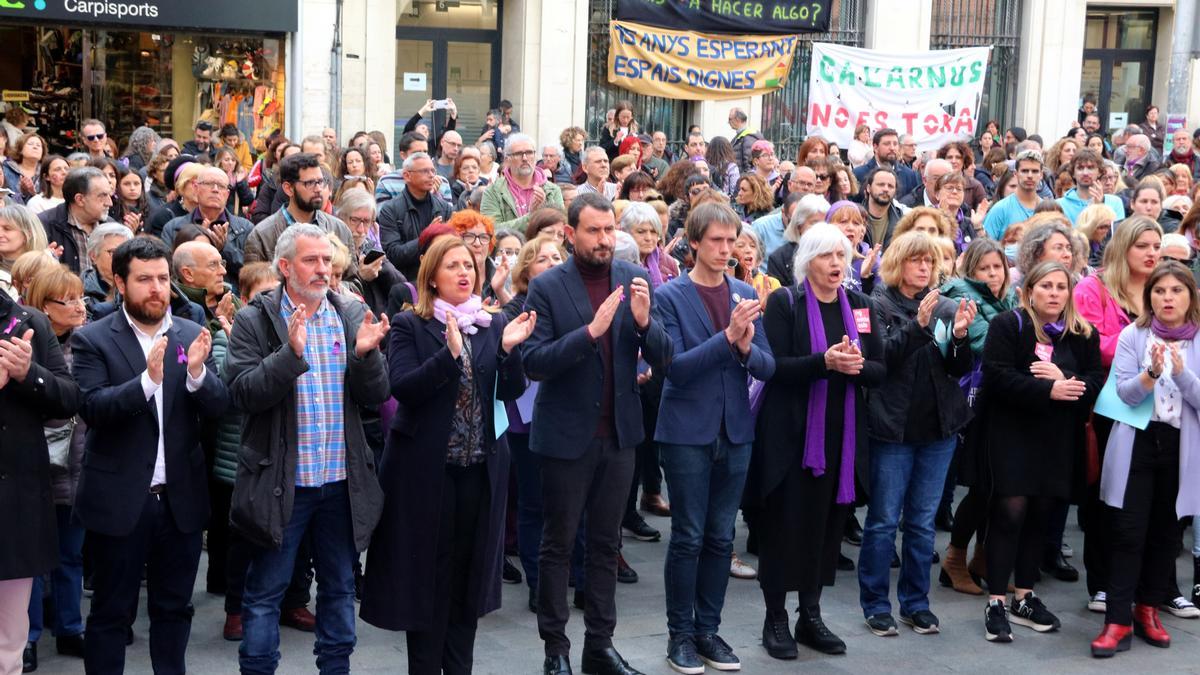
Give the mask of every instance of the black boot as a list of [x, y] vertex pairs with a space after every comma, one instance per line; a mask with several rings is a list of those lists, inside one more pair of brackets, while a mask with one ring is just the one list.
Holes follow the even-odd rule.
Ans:
[[37, 644], [33, 642], [28, 642], [23, 653], [23, 666], [22, 673], [28, 673], [36, 671], [38, 668]]
[[1041, 567], [1042, 571], [1061, 581], [1068, 582], [1077, 582], [1079, 579], [1079, 571], [1069, 563], [1063, 555], [1060, 547], [1044, 555]]
[[774, 614], [768, 610], [764, 623], [762, 640], [764, 647], [772, 658], [786, 660], [792, 660], [798, 657], [797, 645], [789, 629], [787, 611]]
[[821, 618], [819, 604], [807, 608], [803, 607], [798, 609], [798, 618], [795, 630], [795, 638], [798, 643], [803, 644], [823, 653], [828, 654], [843, 654], [846, 650], [846, 644], [828, 629]]

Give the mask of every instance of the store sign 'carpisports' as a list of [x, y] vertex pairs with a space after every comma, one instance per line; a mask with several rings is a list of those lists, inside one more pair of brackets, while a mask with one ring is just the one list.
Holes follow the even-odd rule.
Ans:
[[991, 47], [978, 47], [899, 54], [814, 42], [807, 108], [807, 133], [847, 147], [858, 124], [867, 124], [873, 131], [886, 127], [914, 136], [920, 150], [934, 150], [951, 141], [969, 139], [975, 136]]

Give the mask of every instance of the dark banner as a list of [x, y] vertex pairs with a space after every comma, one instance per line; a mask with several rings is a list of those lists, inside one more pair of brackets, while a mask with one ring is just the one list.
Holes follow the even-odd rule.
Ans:
[[830, 23], [830, 7], [832, 0], [618, 0], [616, 19], [678, 30], [748, 35], [759, 34], [790, 34], [827, 31]]
[[76, 25], [102, 25], [193, 30], [197, 31], [216, 30], [280, 33], [295, 32], [298, 27], [298, 0], [0, 0], [0, 20], [15, 19]]

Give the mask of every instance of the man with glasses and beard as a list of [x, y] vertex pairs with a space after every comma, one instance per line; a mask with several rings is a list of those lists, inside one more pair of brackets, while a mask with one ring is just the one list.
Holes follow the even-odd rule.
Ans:
[[480, 211], [494, 220], [496, 229], [510, 229], [523, 232], [526, 228], [529, 214], [543, 206], [551, 206], [564, 209], [561, 191], [554, 183], [547, 180], [545, 174], [535, 167], [534, 141], [526, 134], [514, 134], [508, 137], [504, 168], [496, 181], [485, 190]]
[[230, 399], [211, 355], [212, 336], [207, 329], [170, 313], [170, 250], [156, 238], [134, 238], [117, 247], [112, 260], [113, 279], [123, 300], [120, 310], [74, 331], [71, 341], [73, 373], [83, 395], [82, 418], [89, 426], [73, 515], [86, 529], [94, 568], [94, 592], [84, 640], [86, 672], [121, 672], [125, 665], [125, 648], [131, 608], [136, 606], [145, 568], [150, 622], [150, 654], [154, 672], [183, 673], [193, 611], [190, 603], [201, 551], [201, 534], [210, 514], [206, 467], [201, 442], [202, 429], [223, 413]]
[[[281, 187], [288, 200], [287, 204], [278, 211], [257, 224], [246, 239], [243, 258], [245, 263], [273, 261], [277, 241], [284, 230], [298, 223], [314, 224], [328, 233], [334, 233], [349, 249], [353, 250], [353, 236], [347, 225], [339, 219], [323, 211], [325, 203], [324, 189], [329, 183], [321, 168], [319, 156], [313, 153], [300, 153], [285, 158], [279, 162], [279, 174]], [[357, 272], [357, 260], [352, 257], [349, 267], [343, 272], [348, 278]]]
[[380, 207], [377, 218], [380, 241], [389, 261], [408, 279], [415, 280], [419, 269], [420, 258], [418, 246], [418, 236], [433, 222], [447, 222], [454, 211], [449, 203], [438, 194], [438, 181], [435, 164], [431, 157], [425, 152], [412, 152], [404, 160], [402, 167], [404, 188]]
[[661, 323], [650, 316], [651, 291], [644, 268], [614, 259], [615, 221], [611, 203], [600, 194], [579, 193], [569, 211], [566, 232], [575, 252], [565, 263], [538, 276], [530, 286], [526, 308], [537, 313], [539, 322], [523, 349], [527, 377], [539, 382], [529, 448], [541, 457], [545, 522], [539, 560], [538, 623], [545, 650], [544, 671], [547, 675], [571, 674], [570, 641], [566, 635], [568, 566], [582, 512], [587, 512], [585, 632], [582, 660], [582, 672], [615, 675], [637, 675], [611, 644], [616, 621], [615, 590], [620, 528], [633, 475], [636, 447], [645, 436], [637, 379], [639, 356], [657, 372], [665, 372], [674, 348]]

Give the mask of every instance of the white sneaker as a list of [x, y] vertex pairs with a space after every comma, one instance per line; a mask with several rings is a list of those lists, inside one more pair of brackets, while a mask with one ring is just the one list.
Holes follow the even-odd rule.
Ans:
[[1064, 558], [1072, 558], [1074, 554], [1073, 548], [1065, 542], [1061, 544], [1061, 551]]
[[1099, 591], [1091, 598], [1087, 604], [1087, 609], [1090, 611], [1103, 614], [1106, 613], [1107, 607], [1106, 591]]
[[1194, 604], [1183, 597], [1183, 595], [1163, 603], [1162, 608], [1177, 617], [1191, 619], [1200, 618], [1200, 610]]
[[757, 571], [750, 565], [743, 561], [734, 553], [731, 559], [730, 576], [740, 579], [755, 579], [757, 576]]

